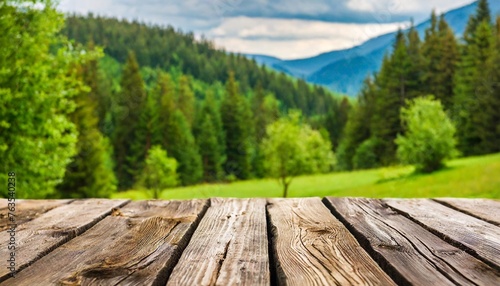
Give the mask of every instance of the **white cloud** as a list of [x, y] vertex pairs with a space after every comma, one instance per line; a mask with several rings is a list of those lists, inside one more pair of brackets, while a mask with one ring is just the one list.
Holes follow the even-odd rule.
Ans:
[[428, 0], [424, 1], [418, 0], [348, 0], [347, 7], [355, 11], [359, 11], [377, 13], [387, 12], [396, 14], [405, 13], [411, 14], [412, 13], [430, 13], [431, 10], [435, 9], [439, 12], [443, 12], [469, 4], [475, 1], [473, 0]]
[[184, 31], [193, 31], [198, 37], [202, 34], [211, 39], [219, 46], [234, 52], [271, 55], [283, 58], [302, 58], [329, 51], [353, 47], [373, 37], [396, 30], [402, 24], [399, 22], [409, 20], [410, 15], [415, 17], [416, 22], [427, 18], [434, 7], [440, 13], [472, 2], [472, 0], [319, 0], [312, 1], [296, 0], [255, 0], [251, 1], [239, 0], [72, 0], [61, 0], [59, 7], [62, 11], [83, 13], [92, 12], [96, 14], [143, 21], [149, 23], [171, 25]]
[[235, 17], [225, 19], [222, 24], [208, 32], [205, 36], [214, 40], [217, 45], [229, 51], [234, 52], [271, 55], [284, 59], [289, 59], [312, 56], [324, 52], [349, 48], [359, 44], [373, 37], [397, 30], [400, 27], [404, 27], [408, 23], [372, 24], [358, 24], [334, 23], [315, 21], [260, 18]]

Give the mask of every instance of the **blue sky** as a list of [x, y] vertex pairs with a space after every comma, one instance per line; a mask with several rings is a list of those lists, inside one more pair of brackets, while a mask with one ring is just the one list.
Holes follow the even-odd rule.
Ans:
[[411, 17], [417, 22], [425, 20], [433, 9], [443, 12], [471, 3], [472, 0], [297, 0], [61, 0], [59, 7], [62, 11], [83, 13], [92, 12], [96, 14], [141, 20], [150, 23], [171, 25], [184, 31], [192, 31], [198, 36], [202, 35], [214, 41], [218, 47], [234, 52], [270, 55], [285, 59], [305, 58], [324, 52], [352, 47], [361, 43], [370, 38], [407, 26]]

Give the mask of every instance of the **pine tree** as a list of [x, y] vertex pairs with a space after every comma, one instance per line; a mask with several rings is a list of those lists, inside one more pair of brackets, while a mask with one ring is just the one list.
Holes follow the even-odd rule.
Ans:
[[480, 98], [484, 97], [489, 91], [489, 85], [491, 75], [487, 73], [491, 68], [491, 60], [495, 52], [494, 37], [490, 23], [485, 20], [477, 26], [476, 31], [469, 37], [468, 42], [463, 49], [464, 51], [459, 66], [455, 81], [455, 94], [453, 100], [454, 117], [457, 127], [457, 132], [459, 139], [459, 148], [466, 156], [485, 153], [481, 148], [481, 135], [477, 125], [479, 114], [483, 112], [479, 106]]
[[184, 75], [180, 77], [179, 84], [179, 90], [178, 95], [177, 106], [182, 113], [183, 113], [188, 123], [191, 127], [194, 119], [195, 99], [193, 91], [191, 89], [189, 77]]
[[158, 77], [157, 83], [154, 91], [159, 101], [158, 119], [159, 121], [158, 130], [160, 138], [160, 143], [161, 141], [164, 148], [168, 145], [168, 131], [170, 120], [176, 108], [175, 97], [175, 89], [174, 84], [169, 74], [161, 73]]
[[424, 68], [425, 64], [424, 58], [422, 54], [422, 44], [419, 35], [412, 22], [412, 25], [407, 35], [408, 47], [407, 46], [408, 56], [408, 62], [406, 78], [405, 83], [408, 95], [407, 98], [409, 100], [421, 96], [425, 86], [422, 85], [423, 73]]
[[254, 155], [252, 158], [252, 167], [255, 176], [260, 178], [265, 176], [264, 163], [264, 158], [260, 146], [260, 144], [266, 135], [266, 130], [267, 126], [276, 121], [280, 117], [279, 104], [272, 94], [265, 95], [264, 91], [260, 83], [259, 83], [255, 89], [252, 99], [252, 109], [254, 124], [254, 134], [255, 150]]
[[482, 22], [486, 22], [490, 24], [492, 20], [489, 5], [487, 0], [479, 0], [477, 5], [476, 14], [470, 17], [468, 23], [464, 32], [464, 38], [467, 43], [473, 42], [474, 35], [477, 29]]
[[161, 136], [159, 128], [160, 127], [159, 120], [159, 101], [156, 93], [149, 93], [146, 98], [139, 117], [134, 133], [133, 140], [130, 147], [131, 153], [126, 157], [132, 169], [133, 175], [137, 178], [144, 167], [144, 162], [149, 149], [154, 145], [161, 144]]
[[[138, 122], [143, 111], [146, 95], [144, 87], [144, 83], [141, 77], [138, 63], [133, 53], [129, 53], [126, 64], [124, 68], [121, 83], [121, 90], [118, 103], [120, 108], [116, 124], [116, 129], [113, 140], [114, 144], [116, 163], [116, 173], [120, 184], [120, 188], [124, 189], [129, 188], [133, 185], [137, 170], [140, 170], [137, 165], [141, 156], [137, 153], [139, 148], [131, 149], [135, 142], [143, 142], [144, 139], [138, 127]], [[136, 145], [141, 143], [135, 143]], [[140, 153], [143, 153], [141, 149]]]
[[[483, 73], [482, 84], [478, 89], [476, 93], [476, 101], [477, 109], [472, 111], [471, 119], [480, 140], [478, 144], [477, 149], [479, 154], [495, 153], [500, 151], [500, 69], [500, 16], [496, 21], [496, 33], [494, 47], [489, 62], [487, 62], [487, 70]], [[477, 35], [480, 36], [479, 30]]]
[[403, 33], [400, 30], [397, 36], [393, 54], [384, 58], [381, 69], [375, 80], [375, 84], [377, 87], [374, 111], [370, 129], [373, 136], [380, 139], [381, 144], [378, 156], [381, 163], [385, 165], [395, 162], [396, 158], [395, 156], [396, 148], [394, 141], [397, 135], [403, 131], [400, 122], [399, 112], [408, 96], [408, 92], [406, 83], [407, 79], [409, 63], [406, 40]]
[[240, 179], [248, 179], [251, 175], [251, 152], [249, 124], [250, 120], [246, 102], [244, 97], [239, 93], [238, 86], [234, 78], [234, 73], [230, 73], [229, 78], [226, 84], [226, 94], [221, 107], [221, 114], [225, 135], [226, 151], [227, 159], [224, 168], [227, 175], [232, 175]]
[[57, 187], [58, 193], [58, 197], [65, 198], [88, 198], [109, 197], [111, 193], [116, 190], [116, 179], [112, 169], [109, 143], [98, 130], [98, 118], [95, 111], [97, 105], [95, 99], [95, 94], [98, 83], [96, 59], [92, 59], [87, 63], [82, 65], [79, 69], [80, 76], [85, 84], [89, 87], [88, 91], [83, 91], [75, 98], [76, 108], [69, 116], [70, 120], [76, 125], [78, 133], [78, 140], [76, 145], [77, 153], [72, 159], [72, 161], [66, 168], [65, 176], [62, 183]]
[[202, 163], [198, 148], [195, 141], [188, 123], [181, 111], [176, 110], [170, 120], [167, 130], [164, 131], [168, 133], [167, 140], [167, 144], [166, 148], [169, 154], [178, 161], [178, 172], [182, 185], [192, 185], [200, 182], [203, 175]]
[[437, 99], [441, 101], [446, 110], [451, 109], [453, 96], [454, 80], [457, 64], [459, 59], [458, 46], [454, 33], [445, 20], [444, 15], [440, 16], [439, 23], [434, 11], [431, 18], [431, 27], [426, 32], [425, 42], [423, 44], [422, 51], [425, 61], [424, 73], [422, 83], [425, 94], [432, 94]]
[[217, 108], [213, 92], [208, 91], [203, 106], [197, 116], [193, 128], [193, 132], [195, 136], [202, 160], [204, 174], [203, 179], [208, 182], [211, 182], [219, 180], [223, 178], [223, 165], [225, 160], [224, 147], [224, 137], [220, 115]]
[[338, 168], [341, 170], [353, 170], [353, 159], [356, 150], [364, 141], [369, 139], [372, 135], [371, 130], [371, 123], [374, 112], [376, 96], [376, 87], [372, 77], [367, 77], [364, 82], [363, 87], [358, 97], [357, 104], [350, 109], [347, 122], [343, 133], [344, 133], [337, 149]]

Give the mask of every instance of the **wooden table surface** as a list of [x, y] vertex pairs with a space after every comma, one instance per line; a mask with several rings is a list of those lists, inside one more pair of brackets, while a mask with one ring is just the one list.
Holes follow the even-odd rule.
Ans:
[[16, 202], [15, 219], [15, 252], [16, 276], [12, 278], [7, 263], [12, 251], [7, 248], [13, 232], [8, 219], [7, 200], [1, 200], [0, 257], [4, 265], [0, 269], [0, 285], [301, 285], [500, 285], [500, 201], [477, 199], [369, 199], [347, 198], [255, 199], [215, 199], [206, 200], [176, 201], [137, 201], [94, 199], [84, 200], [28, 200]]

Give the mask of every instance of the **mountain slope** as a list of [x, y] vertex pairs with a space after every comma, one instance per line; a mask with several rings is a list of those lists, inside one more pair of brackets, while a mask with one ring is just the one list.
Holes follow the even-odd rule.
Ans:
[[[335, 91], [353, 96], [359, 92], [363, 81], [366, 77], [379, 69], [382, 62], [383, 56], [391, 50], [396, 33], [394, 32], [371, 39], [360, 45], [350, 49], [328, 52], [311, 58], [294, 60], [280, 60], [272, 57], [272, 61], [261, 57], [261, 62], [276, 70], [285, 72], [296, 77], [303, 78], [309, 82], [326, 86]], [[477, 6], [477, 2], [462, 7], [445, 13], [445, 18], [449, 24], [458, 36], [462, 35], [470, 15], [474, 13]], [[426, 30], [430, 25], [430, 19], [415, 27], [423, 39]], [[500, 1], [489, 1], [492, 14], [496, 15], [500, 13]]]

